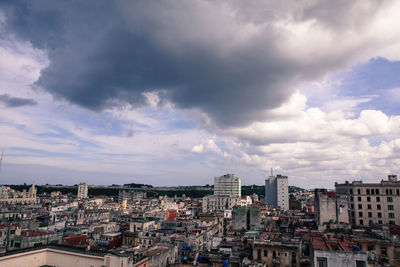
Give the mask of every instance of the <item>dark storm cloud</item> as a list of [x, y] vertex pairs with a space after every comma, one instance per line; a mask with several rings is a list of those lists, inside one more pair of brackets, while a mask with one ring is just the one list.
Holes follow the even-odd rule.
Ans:
[[[37, 47], [48, 50], [50, 65], [42, 72], [37, 84], [56, 96], [94, 110], [99, 110], [124, 102], [142, 106], [145, 102], [142, 93], [162, 89], [162, 96], [182, 108], [197, 108], [208, 114], [218, 125], [225, 126], [245, 124], [265, 117], [265, 110], [277, 107], [288, 98], [297, 82], [316, 78], [328, 70], [343, 66], [342, 56], [334, 56], [319, 60], [303, 62], [289, 57], [281, 47], [288, 38], [274, 26], [275, 20], [287, 17], [301, 22], [311, 18], [320, 20], [327, 19], [322, 23], [327, 27], [338, 27], [339, 22], [327, 13], [328, 5], [300, 6], [294, 1], [285, 5], [275, 6], [265, 1], [243, 7], [243, 3], [203, 1], [137, 1], [125, 2], [103, 1], [22, 1], [3, 5], [7, 30], [31, 42]], [[345, 10], [348, 4], [344, 3], [337, 10]], [[350, 57], [352, 51], [343, 56]]]
[[27, 98], [12, 97], [7, 94], [3, 94], [1, 95], [0, 96], [0, 103], [3, 103], [5, 106], [10, 107], [33, 106], [38, 104], [37, 103], [35, 100]]

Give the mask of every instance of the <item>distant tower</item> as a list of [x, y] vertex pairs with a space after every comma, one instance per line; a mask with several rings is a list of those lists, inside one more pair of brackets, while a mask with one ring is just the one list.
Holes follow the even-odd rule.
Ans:
[[78, 187], [77, 199], [79, 200], [82, 199], [86, 199], [88, 196], [88, 186], [87, 184], [82, 182], [82, 183], [79, 184]]
[[281, 210], [287, 210], [289, 209], [289, 205], [288, 182], [288, 177], [286, 176], [279, 175], [279, 174], [275, 176], [272, 175], [272, 168], [271, 171], [271, 176], [269, 176], [269, 178], [265, 180], [265, 196], [266, 204], [270, 206], [280, 207]]

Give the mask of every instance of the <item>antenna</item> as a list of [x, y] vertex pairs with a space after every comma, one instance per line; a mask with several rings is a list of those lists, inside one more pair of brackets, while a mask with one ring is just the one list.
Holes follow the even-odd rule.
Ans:
[[273, 176], [273, 168], [271, 166], [271, 176]]
[[3, 151], [2, 151], [0, 159], [0, 169], [1, 171], [3, 157]]

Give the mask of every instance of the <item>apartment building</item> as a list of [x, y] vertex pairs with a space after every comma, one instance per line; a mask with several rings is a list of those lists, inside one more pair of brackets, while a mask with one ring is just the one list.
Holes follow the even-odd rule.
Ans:
[[81, 183], [78, 185], [78, 189], [77, 198], [78, 200], [82, 199], [86, 199], [88, 196], [88, 185], [85, 183]]
[[400, 181], [397, 181], [397, 175], [389, 175], [387, 180], [382, 179], [380, 183], [364, 183], [361, 181], [346, 182], [342, 184], [335, 183], [336, 193], [340, 195], [347, 195], [348, 197], [349, 214], [350, 222], [353, 225], [363, 226], [371, 224], [393, 224], [400, 225]]
[[227, 174], [222, 176], [214, 178], [214, 195], [220, 197], [218, 196], [222, 196], [241, 197], [241, 180], [233, 174]]

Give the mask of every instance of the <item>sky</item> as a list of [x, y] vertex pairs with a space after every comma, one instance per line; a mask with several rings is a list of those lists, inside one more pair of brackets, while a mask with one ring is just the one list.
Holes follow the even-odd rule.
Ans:
[[283, 1], [118, 1], [20, 1], [0, 1], [0, 150], [4, 152], [0, 173], [0, 184], [34, 183], [39, 184], [75, 184], [81, 182], [104, 184], [143, 183], [155, 185], [211, 185], [215, 176], [233, 172], [246, 184], [263, 184], [272, 167], [274, 174], [288, 175], [290, 184], [308, 188], [322, 187], [333, 188], [335, 182], [358, 180], [378, 182], [389, 174], [400, 174], [400, 30], [400, 1], [337, 0]]

